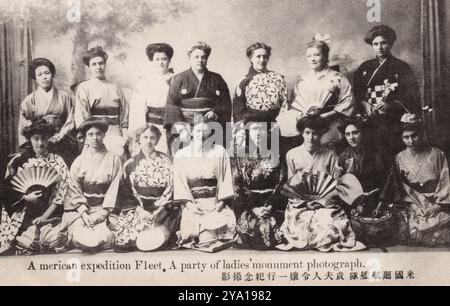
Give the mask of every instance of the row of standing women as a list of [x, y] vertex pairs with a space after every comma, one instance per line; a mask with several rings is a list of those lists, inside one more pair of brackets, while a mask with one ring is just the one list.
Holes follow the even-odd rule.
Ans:
[[[150, 44], [145, 52], [156, 69], [139, 81], [129, 106], [119, 87], [105, 79], [107, 55], [100, 47], [89, 50], [84, 59], [92, 74], [91, 79], [78, 85], [74, 104], [70, 95], [52, 86], [56, 68], [46, 59], [34, 59], [30, 74], [40, 87], [22, 102], [19, 131], [23, 141], [22, 151], [8, 164], [0, 228], [0, 252], [34, 253], [49, 250], [61, 252], [74, 247], [90, 251], [114, 247], [118, 252], [137, 248], [147, 250], [178, 245], [206, 250], [216, 250], [230, 245], [262, 249], [360, 250], [366, 246], [400, 242], [439, 245], [448, 243], [449, 199], [447, 163], [443, 152], [426, 144], [420, 120], [409, 113], [420, 113], [418, 85], [409, 66], [391, 54], [390, 50], [396, 39], [395, 31], [386, 26], [377, 26], [368, 33], [366, 40], [376, 50], [376, 59], [363, 63], [354, 75], [353, 88], [344, 76], [328, 66], [329, 46], [323, 37], [316, 36], [307, 46], [307, 61], [312, 71], [298, 80], [289, 99], [286, 83], [282, 76], [267, 69], [272, 48], [262, 43], [255, 43], [246, 50], [251, 63], [250, 71], [237, 87], [232, 105], [227, 85], [220, 75], [209, 71], [206, 66], [211, 50], [205, 43], [197, 43], [188, 51], [191, 69], [174, 76], [168, 68], [174, 50], [167, 44]], [[326, 173], [338, 179], [343, 173], [353, 173], [361, 182], [364, 193], [348, 208], [335, 193], [319, 201], [287, 200], [280, 192], [286, 180], [302, 172]], [[244, 144], [257, 143], [267, 136], [259, 126], [265, 122], [278, 122], [281, 134], [280, 149], [281, 163], [262, 153], [229, 158], [226, 150], [217, 144], [206, 149], [202, 144], [210, 134], [204, 122], [218, 122], [223, 126], [232, 119], [236, 124], [235, 143], [242, 135], [239, 125], [251, 124]], [[21, 195], [11, 188], [10, 181], [22, 168], [46, 166], [57, 170], [61, 178], [54, 188]], [[186, 148], [171, 147], [176, 137], [188, 140]], [[194, 122], [195, 115], [201, 115], [202, 121]], [[78, 148], [82, 154], [75, 158]], [[404, 144], [408, 148], [399, 153]]]

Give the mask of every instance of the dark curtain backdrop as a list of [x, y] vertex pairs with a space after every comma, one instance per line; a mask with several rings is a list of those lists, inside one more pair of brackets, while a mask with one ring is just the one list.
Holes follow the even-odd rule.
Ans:
[[423, 102], [425, 106], [429, 105], [435, 109], [430, 113], [424, 112], [424, 119], [427, 125], [429, 135], [433, 137], [433, 141], [448, 148], [450, 138], [448, 132], [450, 126], [449, 121], [448, 99], [449, 97], [448, 91], [449, 87], [448, 82], [448, 61], [446, 57], [446, 38], [447, 34], [445, 10], [445, 5], [448, 5], [445, 0], [421, 0], [421, 28], [423, 59], [423, 82], [424, 86], [423, 91]]
[[9, 158], [9, 155], [17, 151], [18, 139], [17, 130], [20, 102], [32, 91], [32, 83], [28, 76], [28, 66], [32, 56], [32, 45], [31, 28], [27, 20], [22, 18], [12, 18], [12, 19], [0, 24], [0, 124], [0, 175], [3, 175], [6, 164]]

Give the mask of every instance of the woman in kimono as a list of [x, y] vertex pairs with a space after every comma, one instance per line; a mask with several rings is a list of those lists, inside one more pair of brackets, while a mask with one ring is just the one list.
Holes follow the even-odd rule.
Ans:
[[[49, 124], [44, 120], [39, 120], [24, 128], [23, 135], [31, 145], [31, 149], [18, 154], [8, 163], [5, 182], [6, 189], [1, 194], [3, 207], [1, 212], [0, 231], [0, 254], [32, 254], [50, 251], [59, 244], [61, 238], [58, 229], [54, 224], [60, 222], [63, 210], [62, 208], [67, 190], [68, 168], [61, 156], [48, 152], [49, 140], [55, 133], [54, 126]], [[20, 171], [34, 167], [38, 167], [54, 169], [59, 174], [59, 178], [55, 185], [52, 185], [45, 189], [31, 189], [26, 195], [14, 190], [11, 181]]]
[[105, 120], [109, 127], [104, 142], [108, 150], [119, 156], [126, 161], [126, 154], [125, 147], [127, 143], [128, 137], [127, 133], [128, 127], [129, 105], [119, 86], [107, 80], [105, 74], [108, 55], [100, 46], [98, 46], [87, 51], [83, 58], [84, 64], [89, 67], [92, 77], [88, 80], [80, 83], [76, 91], [76, 97], [74, 113], [74, 117], [76, 128], [79, 129], [85, 120], [91, 117]]
[[85, 137], [85, 146], [83, 152], [74, 162], [70, 170], [68, 194], [65, 203], [65, 210], [61, 226], [61, 231], [67, 234], [66, 250], [74, 247], [91, 252], [114, 247], [114, 234], [108, 227], [110, 214], [115, 207], [121, 173], [121, 162], [117, 156], [106, 149], [103, 140], [108, 129], [108, 124], [96, 118], [88, 118], [80, 127], [80, 131]]
[[117, 200], [117, 208], [121, 211], [116, 225], [117, 229], [114, 233], [116, 238], [116, 251], [129, 251], [137, 248], [142, 251], [149, 251], [149, 249], [136, 244], [137, 237], [146, 231], [151, 233], [151, 229], [162, 225], [169, 233], [166, 241], [162, 243], [165, 247], [170, 246], [170, 241], [175, 242], [174, 237], [179, 228], [180, 210], [178, 206], [173, 206], [173, 180], [172, 163], [169, 157], [155, 149], [161, 136], [160, 130], [150, 123], [146, 123], [136, 131], [136, 140], [139, 144], [141, 149], [137, 155], [128, 160], [124, 167], [124, 173], [119, 186], [119, 194]]
[[405, 112], [415, 113], [419, 113], [421, 109], [420, 102], [420, 89], [416, 78], [412, 70], [408, 64], [392, 55], [391, 50], [396, 40], [397, 36], [393, 29], [385, 25], [380, 25], [372, 28], [366, 35], [364, 41], [371, 46], [376, 54], [376, 58], [365, 62], [355, 71], [353, 84], [355, 96], [358, 105], [362, 107], [360, 111], [369, 116], [373, 116], [376, 118], [378, 127], [375, 131], [379, 147], [383, 149], [383, 154], [387, 163], [392, 163], [396, 153], [402, 149], [403, 145], [401, 138], [401, 128], [399, 124], [401, 117]]
[[392, 244], [395, 240], [392, 233], [398, 230], [396, 218], [388, 208], [383, 211], [378, 207], [380, 194], [386, 181], [388, 170], [384, 164], [378, 149], [369, 141], [370, 123], [359, 119], [345, 121], [339, 128], [340, 132], [344, 135], [348, 145], [339, 155], [338, 162], [339, 171], [341, 175], [348, 174], [353, 174], [360, 182], [363, 188], [364, 193], [353, 205], [350, 213], [352, 226], [356, 234], [358, 240], [362, 242], [367, 246], [373, 246], [380, 247]]
[[28, 146], [30, 150], [29, 143], [23, 135], [23, 130], [32, 123], [44, 118], [54, 126], [55, 134], [50, 136], [49, 143], [49, 151], [57, 154], [61, 156], [69, 166], [77, 155], [76, 139], [69, 133], [75, 128], [73, 120], [73, 104], [71, 96], [66, 92], [55, 87], [53, 82], [56, 72], [54, 64], [49, 60], [45, 58], [35, 58], [31, 63], [29, 70], [30, 78], [36, 81], [37, 89], [23, 100], [20, 107], [18, 133], [19, 131], [19, 147]]
[[189, 69], [174, 76], [171, 83], [167, 99], [164, 125], [171, 137], [169, 146], [177, 135], [184, 139], [188, 137], [189, 132], [186, 123], [193, 125], [196, 116], [209, 122], [219, 122], [224, 129], [226, 122], [231, 121], [231, 100], [227, 84], [219, 74], [212, 72], [207, 69], [207, 64], [211, 51], [211, 47], [203, 42], [198, 42], [189, 48], [188, 54], [190, 65]]
[[[158, 142], [156, 150], [168, 154], [167, 138], [165, 130], [163, 128], [163, 123], [170, 81], [173, 75], [173, 73], [169, 67], [174, 51], [170, 45], [163, 43], [155, 43], [147, 46], [146, 51], [147, 56], [152, 66], [151, 71], [146, 75], [140, 78], [135, 87], [135, 92], [130, 104], [129, 127], [130, 132], [142, 127], [147, 122], [153, 124], [162, 132], [162, 136]], [[141, 148], [137, 148], [138, 153]]]
[[211, 133], [205, 123], [200, 122], [194, 125], [192, 142], [186, 147], [178, 151], [174, 158], [174, 200], [183, 203], [181, 222], [178, 237], [180, 246], [189, 247], [202, 250], [208, 250], [230, 245], [234, 238], [236, 223], [236, 216], [229, 207], [230, 201], [234, 196], [232, 172], [229, 158], [225, 149], [221, 146], [214, 144], [210, 146], [206, 145], [205, 141]]
[[272, 48], [264, 43], [257, 42], [248, 47], [246, 53], [251, 64], [247, 76], [241, 81], [236, 89], [236, 93], [233, 102], [233, 118], [235, 123], [245, 120], [248, 122], [266, 122], [271, 123], [277, 121], [274, 119], [278, 116], [281, 106], [285, 104], [288, 99], [286, 82], [283, 76], [266, 68], [271, 55]]
[[[356, 251], [366, 247], [357, 241], [349, 220], [337, 196], [334, 192], [328, 196], [317, 201], [305, 202], [298, 200], [290, 199], [285, 212], [285, 220], [281, 227], [281, 231], [287, 243], [276, 247], [283, 250], [297, 249], [302, 250], [314, 249], [325, 252], [332, 251]], [[323, 118], [315, 116], [302, 118], [297, 126], [304, 139], [304, 144], [288, 152], [286, 157], [288, 178], [290, 178], [299, 172], [313, 173], [322, 172], [335, 177], [339, 174], [336, 172], [338, 158], [334, 151], [321, 146], [321, 137], [329, 128]]]
[[415, 115], [407, 114], [402, 119], [402, 139], [407, 148], [396, 156], [391, 175], [386, 183], [386, 187], [381, 197], [383, 205], [394, 202], [394, 207], [400, 211], [404, 225], [404, 231], [400, 231], [400, 239], [404, 242], [429, 246], [441, 246], [450, 244], [450, 183], [448, 163], [443, 151], [426, 143], [423, 134], [423, 126]]
[[[347, 78], [340, 73], [332, 69], [328, 65], [330, 48], [326, 41], [325, 37], [317, 34], [313, 40], [307, 44], [306, 52], [307, 62], [310, 68], [310, 72], [299, 78], [294, 88], [290, 104], [286, 104], [281, 113], [287, 112], [291, 113], [290, 117], [299, 119], [311, 114], [317, 114], [331, 122], [329, 131], [322, 138], [322, 143], [331, 143], [339, 141], [341, 137], [337, 129], [339, 119], [349, 117], [353, 115], [355, 105], [351, 85]], [[300, 134], [295, 129], [295, 122], [286, 121], [280, 120], [281, 135], [285, 137], [295, 137]], [[285, 122], [289, 122], [289, 127]]]
[[[233, 202], [233, 209], [238, 219], [236, 230], [238, 234], [237, 247], [263, 250], [271, 249], [282, 242], [278, 230], [281, 223], [285, 201], [279, 192], [283, 182], [283, 173], [278, 154], [276, 157], [272, 156], [270, 151], [264, 152], [260, 150], [262, 139], [267, 137], [267, 129], [262, 122], [254, 122], [249, 125], [249, 135], [248, 139], [244, 130], [236, 130], [234, 137], [234, 144], [235, 156], [232, 160], [232, 167], [234, 178], [236, 197]], [[241, 155], [241, 145], [245, 150], [244, 155]], [[257, 149], [252, 152], [252, 148]]]

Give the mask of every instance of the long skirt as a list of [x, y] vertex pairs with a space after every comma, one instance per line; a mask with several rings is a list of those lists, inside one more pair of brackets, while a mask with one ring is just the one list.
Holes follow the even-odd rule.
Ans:
[[336, 251], [356, 251], [364, 249], [364, 245], [356, 240], [356, 236], [350, 224], [350, 222], [344, 210], [338, 207], [334, 208], [320, 208], [316, 210], [310, 210], [305, 207], [298, 207], [288, 204], [285, 214], [285, 220], [281, 227], [281, 231], [288, 244], [277, 246], [278, 249], [287, 250], [293, 249], [306, 250], [316, 249], [323, 252]]

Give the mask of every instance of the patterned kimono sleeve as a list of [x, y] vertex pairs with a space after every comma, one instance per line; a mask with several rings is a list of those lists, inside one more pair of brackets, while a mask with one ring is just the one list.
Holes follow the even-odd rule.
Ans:
[[440, 172], [439, 181], [435, 193], [434, 197], [436, 198], [436, 203], [442, 205], [450, 205], [450, 183], [448, 163], [445, 154], [439, 149], [437, 158], [438, 168]]
[[60, 139], [64, 137], [71, 131], [75, 128], [74, 117], [74, 105], [72, 96], [69, 94], [61, 96], [63, 100], [62, 103], [64, 104], [67, 111], [67, 116], [66, 121], [61, 129], [58, 134]]
[[280, 75], [281, 80], [280, 81], [280, 106], [283, 108], [287, 107], [289, 100], [288, 89], [285, 77]]
[[219, 116], [219, 121], [224, 123], [225, 122], [230, 122], [231, 120], [231, 100], [228, 86], [221, 76], [218, 76], [219, 80], [219, 86], [218, 86], [220, 93], [217, 104], [216, 105], [213, 109], [212, 111]]
[[333, 110], [341, 114], [349, 117], [353, 115], [355, 107], [355, 102], [353, 94], [352, 87], [349, 81], [344, 76], [340, 76], [336, 79], [339, 84], [339, 95], [338, 102]]
[[226, 200], [230, 198], [234, 197], [233, 177], [231, 168], [230, 159], [226, 151], [222, 147], [222, 153], [220, 157], [218, 157], [217, 182], [217, 200], [220, 201]]
[[174, 185], [174, 177], [173, 168], [171, 162], [169, 158], [164, 159], [164, 160], [169, 166], [171, 170], [170, 171], [167, 187], [165, 189], [159, 200], [161, 206], [172, 201], [173, 197]]
[[120, 158], [112, 154], [110, 154], [110, 158], [112, 158], [111, 177], [111, 183], [105, 195], [102, 207], [106, 209], [111, 209], [115, 208], [116, 204], [119, 186], [120, 181], [122, 176], [122, 168]]
[[79, 128], [82, 123], [88, 118], [91, 116], [91, 112], [90, 107], [88, 93], [86, 89], [84, 88], [83, 84], [80, 84], [76, 92], [74, 111], [74, 117], [75, 128]]
[[55, 157], [56, 165], [55, 167], [61, 177], [55, 188], [55, 193], [54, 191], [53, 197], [51, 201], [51, 204], [56, 205], [64, 205], [64, 202], [67, 194], [68, 188], [69, 169], [68, 168], [66, 164], [62, 158], [58, 156]]
[[129, 123], [129, 104], [122, 90], [118, 87], [117, 88], [117, 93], [119, 97], [120, 101], [120, 112], [119, 116], [120, 122], [120, 128], [123, 129], [128, 129]]
[[83, 160], [81, 155], [74, 161], [72, 165], [69, 173], [68, 182], [68, 192], [64, 202], [64, 210], [67, 211], [77, 210], [80, 214], [88, 209], [87, 203], [87, 199], [85, 197], [83, 193], [82, 186], [79, 180], [80, 171], [81, 167], [81, 164]]
[[174, 196], [174, 201], [185, 201], [183, 202], [191, 201], [195, 201], [189, 187], [186, 174], [184, 170], [184, 165], [187, 161], [186, 158], [180, 157], [176, 155], [173, 162], [173, 174]]
[[129, 130], [135, 130], [140, 127], [144, 125], [146, 121], [146, 101], [145, 97], [143, 93], [143, 79], [140, 79], [136, 85], [132, 99], [129, 106]]
[[270, 205], [274, 207], [276, 206], [280, 206], [281, 202], [281, 190], [287, 180], [287, 169], [286, 165], [280, 165], [280, 171], [277, 184], [274, 189], [272, 193], [268, 198], [265, 203], [264, 206], [270, 206]]

